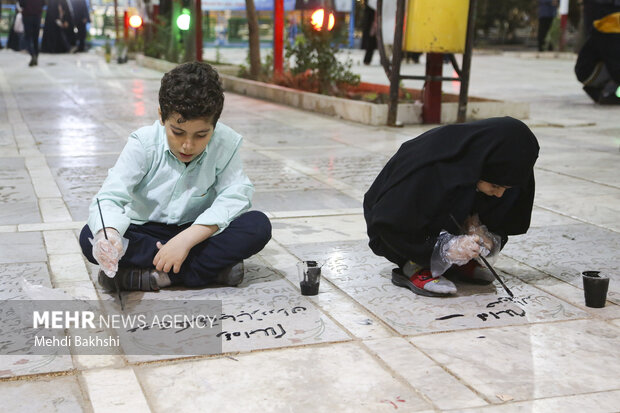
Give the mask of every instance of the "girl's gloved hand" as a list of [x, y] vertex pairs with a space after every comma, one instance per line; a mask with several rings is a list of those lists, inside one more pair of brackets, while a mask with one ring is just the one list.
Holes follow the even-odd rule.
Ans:
[[109, 239], [105, 238], [104, 230], [100, 230], [91, 241], [93, 248], [92, 250], [94, 259], [95, 258], [106, 275], [111, 278], [114, 277], [118, 269], [118, 262], [124, 254], [126, 247], [120, 234], [116, 229], [107, 227], [106, 231]]
[[501, 246], [501, 236], [491, 233], [486, 226], [481, 223], [478, 214], [468, 217], [465, 223], [465, 227], [469, 235], [478, 235], [483, 246], [480, 254], [484, 257], [488, 256], [493, 257], [499, 253]]
[[484, 249], [480, 244], [481, 241], [479, 235], [461, 235], [457, 236], [454, 236], [445, 243], [441, 251], [445, 261], [451, 264], [462, 265], [479, 256]]

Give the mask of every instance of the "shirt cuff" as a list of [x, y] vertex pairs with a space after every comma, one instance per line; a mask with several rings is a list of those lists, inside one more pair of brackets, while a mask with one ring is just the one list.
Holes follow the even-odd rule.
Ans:
[[[111, 227], [117, 230], [122, 238], [127, 230], [130, 224], [130, 219], [126, 216], [122, 214], [114, 213], [107, 211], [103, 211], [104, 219], [106, 227]], [[93, 236], [99, 232], [103, 227], [101, 223], [101, 219], [97, 211], [96, 217], [91, 214], [88, 221], [88, 225], [90, 229]]]

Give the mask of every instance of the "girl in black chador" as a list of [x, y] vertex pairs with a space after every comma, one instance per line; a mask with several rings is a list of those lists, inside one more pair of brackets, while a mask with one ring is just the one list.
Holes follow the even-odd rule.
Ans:
[[534, 196], [534, 164], [538, 156], [539, 146], [536, 138], [526, 125], [510, 116], [435, 128], [403, 144], [398, 151], [388, 162], [365, 195], [364, 208], [370, 249], [399, 266], [392, 271], [392, 282], [396, 285], [409, 288], [418, 295], [439, 296], [456, 293], [456, 286], [442, 274], [456, 276], [462, 280], [482, 284], [491, 283], [495, 277], [475, 260], [481, 255], [488, 259], [497, 255], [510, 235], [524, 234], [529, 228]]

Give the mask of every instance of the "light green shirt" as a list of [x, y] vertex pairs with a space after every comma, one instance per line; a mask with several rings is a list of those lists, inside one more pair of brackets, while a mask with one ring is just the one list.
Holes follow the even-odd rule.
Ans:
[[204, 152], [191, 161], [187, 166], [173, 155], [169, 148], [164, 127], [157, 120], [153, 125], [141, 128], [131, 134], [114, 167], [110, 169], [102, 187], [90, 204], [88, 225], [94, 235], [103, 228], [95, 199], [99, 198], [106, 227], [114, 227], [123, 236], [130, 224], [140, 225], [149, 222], [181, 225], [189, 223], [204, 225], [217, 225], [219, 229], [216, 234], [222, 231], [237, 217], [250, 208], [254, 187], [243, 171], [239, 150], [243, 137], [219, 121], [216, 126], [213, 135]]

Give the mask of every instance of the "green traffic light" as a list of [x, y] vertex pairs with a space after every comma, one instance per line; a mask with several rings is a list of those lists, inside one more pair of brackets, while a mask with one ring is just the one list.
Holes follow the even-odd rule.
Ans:
[[615, 92], [616, 97], [620, 98], [620, 86], [616, 89], [616, 94]]
[[176, 21], [177, 27], [181, 30], [185, 31], [189, 29], [190, 25], [190, 11], [187, 9], [183, 9], [181, 14], [178, 17]]

